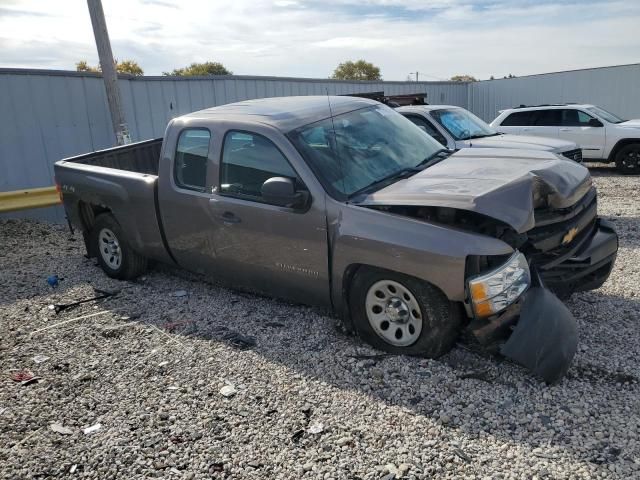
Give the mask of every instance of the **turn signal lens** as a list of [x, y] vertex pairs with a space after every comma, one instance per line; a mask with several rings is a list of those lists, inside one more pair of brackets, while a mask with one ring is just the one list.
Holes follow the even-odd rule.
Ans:
[[470, 297], [474, 312], [477, 317], [485, 317], [499, 313], [515, 302], [530, 285], [531, 280], [528, 262], [522, 253], [516, 251], [505, 264], [493, 271], [473, 278], [468, 281]]

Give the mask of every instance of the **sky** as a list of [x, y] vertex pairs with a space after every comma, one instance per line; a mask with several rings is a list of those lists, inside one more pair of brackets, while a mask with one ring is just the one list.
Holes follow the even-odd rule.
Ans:
[[[379, 66], [384, 80], [407, 80], [409, 74], [418, 71], [422, 80], [443, 80], [459, 74], [469, 74], [479, 79], [519, 75], [640, 62], [640, 0], [582, 0], [578, 1], [522, 0], [276, 0], [267, 2], [256, 0], [102, 0], [115, 59], [135, 59], [147, 75], [157, 75], [194, 62], [219, 61], [235, 74], [327, 78], [340, 62], [362, 58]], [[98, 64], [86, 0], [0, 0], [0, 67], [16, 67], [73, 70], [79, 59]]]

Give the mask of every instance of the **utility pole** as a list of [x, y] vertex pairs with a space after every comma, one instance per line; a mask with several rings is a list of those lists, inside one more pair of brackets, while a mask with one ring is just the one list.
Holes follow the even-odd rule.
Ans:
[[419, 72], [417, 71], [415, 72], [411, 72], [410, 75], [411, 75], [415, 74], [416, 78], [416, 82], [419, 82]]
[[87, 0], [91, 20], [95, 38], [101, 69], [106, 91], [107, 99], [110, 111], [113, 129], [117, 140], [117, 145], [123, 145], [131, 142], [122, 104], [119, 87], [117, 81], [117, 72], [115, 66], [102, 5], [101, 0]]

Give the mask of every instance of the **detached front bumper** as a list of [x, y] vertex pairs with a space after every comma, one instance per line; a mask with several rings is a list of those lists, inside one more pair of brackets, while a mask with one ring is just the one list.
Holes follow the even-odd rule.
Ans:
[[549, 383], [554, 383], [560, 380], [568, 370], [577, 349], [578, 337], [576, 321], [572, 314], [554, 292], [562, 293], [599, 288], [607, 279], [613, 267], [618, 248], [618, 238], [611, 224], [597, 218], [594, 232], [563, 258], [544, 269], [532, 264], [533, 285], [515, 303], [498, 315], [484, 319], [474, 319], [469, 326], [469, 330], [478, 342], [485, 347], [500, 345], [499, 350], [502, 355], [528, 368]]

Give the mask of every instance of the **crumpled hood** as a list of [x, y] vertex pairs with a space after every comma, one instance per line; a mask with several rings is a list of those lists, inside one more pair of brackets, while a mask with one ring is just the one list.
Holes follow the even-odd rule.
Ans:
[[544, 137], [506, 134], [473, 139], [466, 142], [469, 147], [474, 148], [480, 147], [483, 148], [506, 148], [523, 149], [538, 150], [556, 152], [563, 152], [579, 148], [577, 144], [569, 141]]
[[364, 206], [419, 206], [448, 207], [477, 212], [504, 222], [521, 234], [534, 226], [534, 193], [547, 197], [549, 206], [559, 208], [571, 206], [584, 196], [591, 186], [591, 179], [588, 169], [570, 160], [564, 160], [552, 153], [539, 151], [499, 149], [479, 149], [467, 148], [459, 151], [441, 162], [406, 179], [401, 180], [367, 196], [357, 204]]

